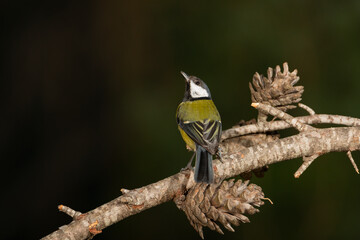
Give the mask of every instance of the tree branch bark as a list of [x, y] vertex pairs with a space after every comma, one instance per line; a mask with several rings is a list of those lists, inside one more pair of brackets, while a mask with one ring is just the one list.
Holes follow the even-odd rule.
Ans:
[[[286, 129], [293, 127], [285, 121], [273, 121], [259, 124], [258, 123], [249, 125], [241, 126], [235, 126], [231, 128], [224, 131], [222, 135], [222, 140], [236, 137], [249, 134], [262, 133]], [[325, 114], [317, 114], [313, 115], [296, 117], [294, 118], [299, 121], [306, 124], [333, 124], [349, 126], [360, 126], [360, 119], [346, 116]]]
[[[340, 127], [322, 129], [312, 128], [293, 136], [259, 144], [245, 148], [235, 141], [224, 142], [221, 144], [233, 144], [232, 149], [241, 149], [240, 151], [229, 153], [222, 153], [222, 161], [214, 160], [214, 169], [216, 182], [271, 164], [300, 157], [341, 151], [346, 152], [360, 149], [360, 127]], [[177, 196], [182, 195], [185, 190], [191, 188], [195, 184], [192, 171], [186, 170], [152, 184], [136, 189], [128, 191], [123, 195], [95, 209], [77, 217], [70, 224], [62, 226], [56, 231], [43, 238], [47, 240], [54, 239], [69, 239], [75, 240], [91, 238], [105, 228], [125, 218], [168, 201], [172, 200]], [[274, 122], [266, 123], [261, 126], [255, 124], [231, 129], [224, 132], [223, 139], [251, 133], [283, 129], [291, 126], [283, 121], [276, 121]], [[301, 122], [309, 124], [314, 123], [336, 123], [356, 126], [360, 126], [360, 119], [341, 116], [329, 115], [313, 115], [297, 118]]]

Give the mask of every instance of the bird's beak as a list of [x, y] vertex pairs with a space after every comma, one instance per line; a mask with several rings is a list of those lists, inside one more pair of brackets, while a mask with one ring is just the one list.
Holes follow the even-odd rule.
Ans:
[[190, 78], [185, 72], [181, 71], [182, 76], [183, 75], [187, 82], [191, 81], [190, 80]]

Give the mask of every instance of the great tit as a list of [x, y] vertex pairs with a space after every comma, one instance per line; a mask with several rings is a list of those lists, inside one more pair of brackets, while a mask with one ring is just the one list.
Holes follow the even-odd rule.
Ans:
[[[214, 183], [214, 174], [212, 164], [212, 156], [217, 153], [222, 130], [222, 125], [220, 115], [213, 101], [212, 100], [210, 91], [206, 84], [200, 79], [194, 76], [189, 76], [185, 73], [181, 72], [186, 81], [186, 87], [183, 100], [178, 106], [176, 114], [176, 119], [178, 124], [178, 128], [184, 141], [188, 149], [196, 152], [196, 159], [194, 177], [196, 182]], [[188, 165], [191, 166], [192, 158]]]

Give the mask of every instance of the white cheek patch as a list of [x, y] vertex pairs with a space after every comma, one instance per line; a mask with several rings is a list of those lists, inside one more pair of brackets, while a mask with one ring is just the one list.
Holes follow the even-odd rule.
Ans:
[[190, 84], [190, 93], [191, 97], [195, 98], [208, 97], [209, 97], [209, 95], [206, 89], [205, 89], [191, 81]]

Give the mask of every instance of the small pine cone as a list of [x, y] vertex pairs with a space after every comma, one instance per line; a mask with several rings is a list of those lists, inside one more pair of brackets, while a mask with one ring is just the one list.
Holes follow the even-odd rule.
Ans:
[[256, 72], [253, 77], [252, 85], [250, 82], [249, 84], [251, 95], [252, 102], [256, 102], [268, 104], [281, 110], [286, 111], [293, 108], [296, 108], [296, 105], [291, 105], [301, 101], [301, 97], [304, 90], [304, 86], [293, 86], [301, 79], [297, 76], [297, 72], [296, 68], [293, 72], [289, 72], [289, 68], [286, 62], [283, 65], [283, 72], [281, 72], [280, 66], [276, 66], [275, 71], [271, 68], [268, 68], [267, 77], [263, 76]]
[[262, 191], [261, 187], [254, 184], [249, 184], [249, 181], [242, 182], [241, 179], [234, 183], [234, 178], [228, 181], [224, 181], [220, 184], [211, 184], [209, 185], [204, 183], [196, 184], [186, 195], [182, 195], [174, 200], [178, 208], [184, 211], [190, 223], [199, 234], [202, 239], [204, 239], [203, 232], [203, 227], [207, 227], [220, 233], [224, 234], [223, 232], [216, 222], [221, 223], [224, 227], [230, 231], [235, 231], [230, 224], [237, 226], [242, 222], [247, 223], [251, 221], [243, 214], [251, 215], [259, 211], [256, 207], [263, 205], [264, 194]]

